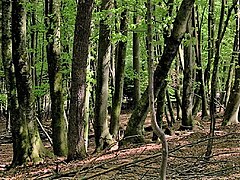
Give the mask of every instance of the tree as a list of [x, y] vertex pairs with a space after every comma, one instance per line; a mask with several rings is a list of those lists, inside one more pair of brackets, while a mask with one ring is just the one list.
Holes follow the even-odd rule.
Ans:
[[[180, 7], [174, 22], [173, 24], [173, 28], [172, 32], [170, 36], [166, 38], [166, 42], [163, 53], [160, 60], [157, 65], [154, 75], [154, 96], [157, 97], [159, 93], [162, 94], [165, 90], [167, 84], [165, 80], [166, 79], [173, 60], [177, 53], [180, 44], [183, 38], [186, 31], [187, 22], [190, 15], [192, 11], [192, 8], [194, 4], [194, 0], [183, 0]], [[125, 138], [125, 141], [127, 140], [133, 142], [139, 142], [143, 141], [143, 124], [145, 120], [146, 116], [148, 112], [149, 103], [148, 94], [148, 88], [142, 96], [137, 106], [134, 110], [129, 120], [125, 134], [125, 137], [131, 136], [135, 138]]]
[[87, 66], [87, 62], [89, 51], [89, 40], [91, 29], [90, 25], [91, 21], [93, 5], [93, 0], [86, 1], [82, 0], [78, 0], [77, 13], [75, 25], [74, 40], [73, 52], [72, 71], [71, 93], [70, 108], [69, 120], [68, 141], [68, 160], [79, 159], [85, 158], [87, 154], [86, 155], [86, 150], [84, 140], [84, 128], [85, 108], [86, 86]]
[[153, 128], [153, 130], [160, 139], [161, 139], [162, 143], [162, 157], [160, 173], [160, 179], [162, 180], [166, 180], [167, 159], [168, 157], [168, 146], [165, 135], [163, 131], [158, 125], [156, 118], [154, 103], [155, 103], [154, 90], [154, 68], [153, 49], [153, 44], [152, 25], [152, 7], [151, 0], [148, 0], [147, 3], [147, 42], [148, 62], [148, 69], [149, 75], [148, 79], [149, 85], [149, 105], [151, 116], [151, 125]]
[[[216, 120], [215, 114], [216, 110], [215, 98], [216, 96], [217, 86], [217, 82], [219, 66], [221, 45], [227, 27], [230, 19], [231, 15], [232, 12], [235, 7], [238, 0], [234, 0], [232, 6], [230, 6], [227, 12], [227, 16], [224, 22], [226, 0], [222, 0], [221, 11], [219, 23], [217, 41], [216, 39], [215, 46], [216, 50], [214, 58], [213, 71], [211, 83], [211, 89], [210, 108], [210, 114], [211, 120], [209, 137], [214, 137], [215, 126]], [[209, 158], [212, 152], [213, 138], [209, 138], [207, 148], [206, 155], [205, 153], [206, 159], [210, 159]]]
[[43, 158], [44, 154], [44, 147], [41, 140], [36, 122], [35, 106], [34, 101], [34, 97], [32, 91], [32, 85], [31, 70], [29, 66], [29, 59], [27, 55], [26, 46], [26, 22], [27, 18], [26, 15], [25, 0], [12, 0], [12, 38], [13, 56], [13, 60], [15, 71], [16, 82], [17, 92], [17, 98], [19, 107], [18, 116], [15, 121], [12, 125], [13, 147], [13, 157], [12, 166], [21, 165], [29, 161], [38, 162]]
[[116, 56], [116, 65], [115, 70], [116, 68], [115, 79], [115, 85], [114, 92], [112, 100], [111, 118], [110, 125], [110, 132], [114, 138], [118, 135], [119, 127], [119, 121], [121, 110], [122, 101], [123, 95], [124, 73], [125, 65], [126, 54], [127, 42], [126, 38], [127, 36], [127, 11], [126, 9], [121, 13], [120, 26], [120, 32], [123, 36], [123, 39], [118, 42], [116, 50], [117, 55]]
[[51, 114], [52, 120], [53, 140], [53, 144], [54, 154], [59, 156], [63, 156], [67, 155], [67, 130], [66, 121], [64, 118], [64, 102], [63, 98], [62, 75], [62, 67], [61, 56], [60, 33], [60, 10], [61, 0], [45, 0], [45, 10], [47, 21], [46, 20], [47, 32], [47, 42], [48, 40], [47, 48], [47, 52], [48, 70], [50, 90], [51, 102]]
[[[224, 114], [224, 118], [222, 124], [223, 125], [231, 124], [235, 124], [239, 122], [238, 119], [239, 110], [240, 100], [240, 68], [236, 67], [235, 72], [235, 78], [233, 87], [232, 87], [228, 103]], [[236, 15], [236, 28], [235, 41], [238, 41], [238, 43], [234, 43], [234, 49], [239, 51], [239, 45], [240, 41], [239, 34], [240, 20], [239, 13], [237, 17]], [[238, 67], [240, 64], [240, 54], [238, 54], [238, 59], [235, 60], [237, 61], [236, 63]], [[239, 12], [239, 6], [238, 7], [234, 8], [238, 10], [236, 11]], [[239, 2], [238, 0], [238, 6], [239, 4]], [[235, 47], [236, 46], [238, 47]]]
[[[14, 69], [12, 61], [12, 43], [11, 22], [11, 1], [7, 0], [3, 0], [2, 3], [2, 59], [4, 68], [5, 80], [8, 98], [8, 121], [7, 125], [15, 123], [14, 122], [15, 116], [15, 112], [17, 108], [16, 89], [16, 82], [15, 78]], [[10, 131], [10, 127], [6, 127], [9, 129]]]
[[[133, 51], [133, 69], [135, 77], [134, 78], [134, 95], [133, 99], [134, 107], [136, 107], [141, 95], [140, 88], [140, 41], [138, 32], [133, 31], [133, 46], [132, 44]], [[140, 18], [137, 14], [138, 13], [134, 13], [133, 20], [133, 22], [136, 26], [137, 25]], [[137, 4], [137, 1], [136, 2]]]
[[189, 17], [187, 28], [188, 38], [186, 38], [186, 40], [184, 48], [184, 67], [183, 72], [184, 76], [183, 81], [183, 88], [182, 107], [182, 120], [181, 129], [185, 130], [186, 129], [192, 129], [193, 123], [192, 111], [193, 101], [193, 77], [194, 79], [193, 70], [193, 65], [194, 67], [193, 60], [193, 56], [192, 45], [191, 41], [192, 35], [191, 29], [192, 25], [191, 26], [192, 22], [191, 16]]
[[[110, 55], [111, 49], [110, 34], [111, 32], [107, 23], [106, 20], [110, 15], [108, 12], [107, 16], [100, 20], [99, 37], [98, 55], [97, 72], [96, 96], [95, 109], [95, 118], [94, 125], [95, 135], [96, 151], [99, 151], [103, 149], [105, 145], [110, 145], [112, 142], [112, 137], [109, 131], [107, 119], [107, 115], [108, 95], [108, 89], [109, 69]], [[110, 0], [102, 0], [101, 7], [101, 12], [111, 9], [112, 5], [112, 1]]]

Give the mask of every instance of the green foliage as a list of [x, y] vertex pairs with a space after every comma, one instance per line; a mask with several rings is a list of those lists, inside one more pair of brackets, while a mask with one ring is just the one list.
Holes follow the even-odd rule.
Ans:
[[40, 86], [34, 86], [33, 91], [33, 92], [36, 98], [37, 97], [43, 97], [43, 96], [48, 94], [49, 92], [49, 83], [44, 83]]

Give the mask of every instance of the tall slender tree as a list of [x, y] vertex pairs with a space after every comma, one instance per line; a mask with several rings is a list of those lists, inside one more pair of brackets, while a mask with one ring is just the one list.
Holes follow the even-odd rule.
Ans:
[[[236, 67], [240, 65], [240, 54], [238, 54], [238, 59], [234, 60], [236, 61], [235, 76], [234, 84], [231, 90], [230, 96], [228, 101], [226, 109], [224, 114], [224, 118], [222, 124], [223, 125], [231, 124], [235, 124], [239, 122], [239, 117], [238, 119], [239, 114], [240, 96], [240, 68]], [[238, 5], [239, 6], [235, 7], [237, 13], [236, 20], [236, 26], [235, 41], [238, 41], [234, 43], [234, 48], [236, 52], [237, 49], [239, 53], [240, 35], [240, 18], [239, 14], [240, 10], [239, 5], [239, 0], [238, 1]], [[233, 59], [235, 59], [234, 56]]]
[[17, 107], [16, 90], [16, 84], [14, 72], [14, 69], [12, 61], [12, 47], [11, 18], [11, 1], [9, 0], [3, 0], [2, 3], [2, 58], [4, 69], [5, 77], [5, 81], [8, 98], [8, 117], [7, 129], [10, 130], [10, 129], [9, 125], [13, 124]]
[[160, 173], [160, 179], [162, 180], [166, 180], [167, 161], [168, 155], [168, 146], [165, 135], [163, 131], [158, 125], [156, 118], [155, 110], [154, 103], [155, 105], [154, 88], [154, 64], [153, 47], [152, 18], [152, 5], [151, 0], [148, 0], [147, 3], [147, 42], [148, 62], [148, 69], [149, 75], [148, 79], [149, 85], [149, 105], [151, 116], [151, 124], [153, 128], [154, 131], [161, 140], [162, 142], [162, 157]]
[[119, 128], [119, 121], [121, 110], [122, 101], [123, 95], [124, 73], [125, 65], [126, 54], [127, 42], [125, 37], [127, 36], [127, 11], [126, 9], [121, 13], [120, 26], [120, 33], [124, 36], [123, 39], [118, 42], [116, 52], [117, 53], [116, 57], [117, 57], [116, 61], [116, 65], [115, 70], [116, 68], [115, 79], [115, 85], [114, 92], [112, 100], [111, 121], [110, 119], [110, 132], [115, 138], [118, 134]]
[[[139, 33], [134, 31], [133, 34], [133, 70], [135, 75], [134, 80], [134, 95], [133, 99], [134, 107], [136, 107], [138, 102], [140, 98], [141, 93], [140, 90], [140, 42]], [[138, 16], [136, 12], [135, 11], [133, 18], [133, 22], [137, 27], [137, 25], [139, 22], [140, 17]], [[137, 1], [136, 2], [137, 4]]]
[[52, 120], [53, 140], [53, 144], [54, 154], [59, 156], [63, 156], [67, 155], [67, 128], [66, 121], [64, 118], [64, 102], [63, 98], [62, 75], [62, 67], [61, 56], [60, 33], [60, 12], [61, 0], [45, 0], [45, 10], [47, 21], [46, 19], [47, 33], [47, 52], [48, 70], [50, 90], [51, 102], [51, 114]]
[[183, 81], [183, 88], [182, 107], [182, 120], [181, 129], [192, 129], [193, 123], [192, 111], [193, 103], [193, 77], [194, 79], [193, 72], [193, 65], [194, 67], [193, 60], [193, 55], [191, 39], [192, 35], [191, 29], [192, 25], [192, 21], [191, 16], [189, 17], [187, 28], [188, 38], [185, 40], [188, 41], [184, 47], [184, 68], [183, 72], [184, 76]]
[[[212, 137], [214, 137], [214, 135], [216, 119], [215, 115], [216, 109], [215, 99], [217, 90], [217, 81], [219, 68], [220, 54], [221, 48], [221, 44], [227, 28], [231, 15], [232, 12], [236, 5], [238, 0], [234, 0], [232, 5], [228, 8], [227, 15], [227, 16], [224, 22], [224, 17], [226, 12], [225, 7], [227, 2], [226, 0], [222, 0], [221, 10], [219, 23], [217, 41], [216, 39], [215, 46], [216, 50], [214, 58], [213, 71], [211, 83], [211, 90], [210, 109], [210, 113], [211, 121], [210, 128], [210, 132], [209, 136]], [[206, 155], [205, 153], [206, 159], [210, 159], [209, 158], [212, 152], [213, 140], [213, 138], [209, 138], [207, 148]]]
[[70, 106], [69, 120], [68, 139], [68, 160], [79, 159], [85, 158], [87, 154], [86, 155], [86, 150], [84, 140], [84, 126], [85, 110], [86, 84], [87, 66], [87, 62], [89, 51], [89, 40], [91, 29], [90, 25], [91, 21], [93, 5], [93, 0], [83, 1], [85, 0], [79, 0], [77, 7], [77, 13], [75, 25], [74, 40], [73, 52], [72, 71], [71, 95]]
[[[108, 123], [107, 118], [108, 93], [108, 88], [109, 72], [111, 48], [110, 36], [111, 30], [110, 32], [109, 26], [106, 21], [107, 19], [111, 14], [112, 13], [108, 13], [107, 15], [103, 17], [104, 18], [100, 20], [99, 39], [98, 53], [97, 74], [96, 95], [96, 99], [97, 97], [95, 104], [95, 116], [94, 127], [95, 133], [96, 151], [102, 150], [104, 147], [104, 145], [108, 145], [112, 143], [112, 137], [109, 131]], [[101, 7], [101, 12], [108, 10], [110, 10], [113, 4], [112, 0], [102, 0]]]
[[13, 60], [15, 71], [16, 82], [18, 103], [19, 106], [18, 117], [12, 125], [13, 147], [13, 157], [12, 166], [21, 165], [29, 161], [38, 162], [41, 160], [44, 155], [44, 147], [41, 140], [36, 122], [36, 118], [34, 101], [34, 97], [32, 91], [32, 85], [31, 70], [29, 64], [29, 59], [27, 55], [26, 42], [26, 19], [27, 21], [26, 12], [26, 7], [25, 9], [26, 1], [24, 0], [12, 0], [12, 38], [13, 56]]
[[[190, 15], [195, 1], [193, 0], [183, 0], [180, 7], [174, 22], [172, 31], [171, 36], [167, 37], [166, 40], [163, 53], [157, 66], [154, 75], [154, 94], [156, 98], [159, 93], [163, 93], [166, 87], [166, 83], [165, 79], [166, 79], [173, 60], [177, 53], [179, 46], [186, 31], [187, 22]], [[125, 133], [125, 137], [131, 136], [135, 138], [125, 138], [125, 141], [138, 142], [143, 140], [143, 124], [145, 120], [146, 116], [148, 112], [149, 103], [148, 94], [148, 88], [142, 96], [137, 106], [134, 110], [131, 116]]]

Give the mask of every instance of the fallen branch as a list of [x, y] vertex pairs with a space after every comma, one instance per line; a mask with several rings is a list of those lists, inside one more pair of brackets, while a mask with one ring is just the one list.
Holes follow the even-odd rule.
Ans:
[[44, 128], [42, 124], [39, 120], [40, 119], [36, 118], [38, 124], [46, 136], [52, 146], [53, 146], [53, 143], [51, 138], [47, 132]]

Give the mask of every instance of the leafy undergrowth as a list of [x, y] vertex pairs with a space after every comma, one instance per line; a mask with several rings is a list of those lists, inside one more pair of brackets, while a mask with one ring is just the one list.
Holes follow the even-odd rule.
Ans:
[[[14, 168], [7, 171], [6, 167], [10, 164], [12, 156], [12, 150], [11, 137], [5, 131], [5, 122], [0, 121], [0, 177], [7, 179], [84, 179], [159, 179], [159, 172], [161, 161], [161, 143], [151, 142], [151, 136], [152, 132], [146, 132], [146, 144], [128, 145], [115, 151], [106, 150], [100, 154], [92, 154], [94, 147], [94, 139], [90, 138], [89, 151], [89, 157], [83, 160], [74, 161], [67, 163], [62, 159], [47, 159], [41, 164]], [[168, 162], [167, 179], [209, 179], [240, 179], [240, 124], [224, 127], [220, 126], [222, 119], [217, 119], [213, 150], [212, 155], [208, 161], [204, 157], [208, 140], [209, 124], [211, 123], [206, 119], [201, 121], [198, 116], [193, 131], [177, 131], [179, 125], [178, 121], [174, 127], [175, 131], [172, 136], [167, 136], [167, 140], [169, 144], [169, 155]], [[121, 117], [123, 127], [125, 128], [129, 114], [123, 114]], [[145, 126], [149, 126], [150, 121], [148, 117]], [[49, 147], [49, 142], [44, 143]]]

